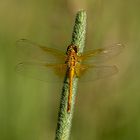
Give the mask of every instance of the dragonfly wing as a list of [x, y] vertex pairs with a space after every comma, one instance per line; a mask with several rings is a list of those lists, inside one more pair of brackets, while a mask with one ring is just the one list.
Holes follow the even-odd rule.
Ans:
[[81, 56], [80, 55], [81, 59], [81, 60], [85, 61], [82, 63], [101, 63], [112, 58], [112, 57], [116, 56], [121, 53], [122, 49], [123, 51], [124, 45], [122, 44], [116, 44], [114, 45], [113, 45], [109, 47], [96, 49], [97, 50], [93, 50], [86, 52]]
[[80, 80], [85, 82], [88, 81], [92, 81], [100, 79], [109, 77], [117, 73], [118, 71], [117, 67], [115, 65], [111, 66], [106, 66], [100, 65], [96, 66], [98, 65], [83, 65], [82, 67], [81, 65], [80, 71], [80, 75], [79, 73]]
[[29, 76], [36, 79], [43, 81], [50, 82], [50, 81], [57, 82], [62, 81], [64, 80], [64, 76], [66, 72], [66, 65], [64, 64], [49, 64], [45, 63], [33, 62], [21, 62], [23, 63], [19, 63], [16, 67], [16, 71], [22, 74], [22, 75]]
[[59, 50], [51, 48], [48, 48], [44, 46], [38, 45], [37, 44], [30, 41], [26, 39], [21, 39], [17, 41], [17, 52], [19, 61], [37, 61], [46, 62], [57, 63], [64, 62], [65, 58], [65, 57], [64, 53]]

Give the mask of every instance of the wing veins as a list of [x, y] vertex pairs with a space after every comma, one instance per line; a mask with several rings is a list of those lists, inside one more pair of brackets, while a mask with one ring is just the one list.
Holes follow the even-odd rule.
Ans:
[[[124, 45], [122, 44], [117, 44], [110, 47], [106, 48], [101, 48], [85, 52], [84, 54], [80, 56], [80, 59], [84, 61], [85, 60], [91, 62], [89, 61], [93, 62], [92, 61], [96, 63], [97, 62], [102, 62], [107, 60], [119, 54], [120, 54], [120, 53], [124, 47]], [[92, 59], [92, 60], [89, 59], [93, 58]]]
[[30, 41], [30, 40], [25, 39], [21, 39], [17, 41], [17, 46], [19, 57], [20, 59], [21, 57], [21, 61], [28, 60], [28, 59], [31, 60], [41, 61], [45, 61], [49, 60], [54, 61], [54, 59], [58, 61], [58, 60], [61, 61], [63, 60], [63, 62], [65, 58], [65, 54], [59, 50], [53, 48], [49, 48], [44, 46], [42, 46]]

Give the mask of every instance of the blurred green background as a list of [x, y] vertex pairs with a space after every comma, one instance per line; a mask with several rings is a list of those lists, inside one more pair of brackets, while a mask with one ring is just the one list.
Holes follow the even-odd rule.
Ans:
[[57, 116], [62, 85], [63, 84], [55, 84], [47, 83], [21, 76], [15, 72], [16, 58], [16, 41], [21, 38], [26, 38], [35, 42], [51, 47], [52, 44], [58, 46], [58, 49], [65, 50], [71, 41], [71, 36], [76, 12], [81, 9], [86, 9], [88, 18], [87, 21], [88, 23], [86, 45], [86, 49], [92, 49], [120, 42], [126, 46], [122, 53], [107, 63], [112, 64], [116, 64], [119, 68], [119, 73], [112, 77], [89, 83], [79, 84], [79, 88], [76, 102], [72, 128], [71, 140], [139, 140], [140, 138], [140, 87], [140, 60], [140, 19], [139, 10], [140, 0], [80, 0], [62, 0], [58, 1], [54, 0], [20, 0], [1, 0], [0, 3], [0, 140], [54, 140], [57, 120]]

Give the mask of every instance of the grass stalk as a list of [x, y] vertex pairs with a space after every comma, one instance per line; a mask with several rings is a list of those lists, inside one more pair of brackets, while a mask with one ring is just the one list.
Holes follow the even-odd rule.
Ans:
[[[57, 124], [55, 140], [69, 140], [70, 136], [71, 129], [72, 123], [73, 114], [74, 110], [75, 98], [76, 98], [78, 82], [78, 78], [76, 76], [73, 80], [72, 92], [73, 96], [72, 94], [71, 110], [69, 114], [67, 111], [68, 97], [69, 89], [68, 78], [66, 74], [62, 90], [61, 98], [60, 103], [60, 107], [58, 116], [58, 120]], [[86, 12], [83, 10], [82, 10], [78, 12], [76, 16], [75, 23], [72, 35], [72, 39], [71, 44], [73, 44], [78, 47], [78, 53], [82, 53], [85, 45], [85, 41], [86, 27]]]

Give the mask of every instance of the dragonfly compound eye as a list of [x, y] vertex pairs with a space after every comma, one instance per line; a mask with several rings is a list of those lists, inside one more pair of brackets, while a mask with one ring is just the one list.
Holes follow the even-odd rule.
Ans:
[[73, 45], [69, 45], [67, 49], [66, 55], [67, 53], [68, 52], [74, 50], [75, 54], [76, 52], [77, 54], [78, 50], [77, 46]]

